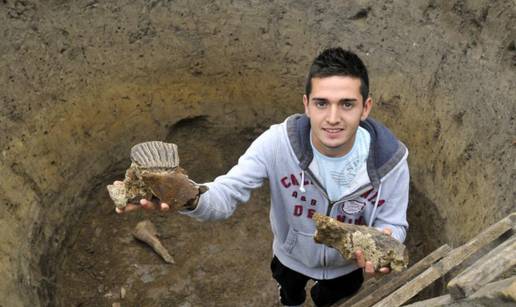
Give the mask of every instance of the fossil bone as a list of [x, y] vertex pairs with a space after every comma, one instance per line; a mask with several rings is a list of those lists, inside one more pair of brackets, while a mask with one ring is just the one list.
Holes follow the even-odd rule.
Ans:
[[316, 223], [317, 230], [314, 239], [316, 242], [325, 244], [336, 249], [347, 259], [354, 259], [356, 250], [362, 250], [367, 261], [372, 261], [375, 271], [381, 267], [389, 267], [395, 271], [402, 271], [408, 266], [408, 254], [404, 245], [396, 239], [373, 228], [364, 226], [342, 223], [335, 219], [316, 213], [313, 217]]
[[145, 184], [151, 189], [152, 193], [158, 197], [161, 201], [166, 203], [175, 209], [179, 208], [190, 200], [194, 199], [198, 194], [198, 189], [188, 179], [188, 177], [181, 168], [177, 168], [177, 170], [173, 172], [145, 172], [142, 174], [142, 178]]
[[[107, 187], [110, 196], [117, 208], [124, 208], [128, 202], [138, 203], [140, 199], [151, 199], [153, 194], [176, 209], [175, 203], [182, 205], [188, 200], [194, 198], [197, 194], [197, 186], [193, 181], [191, 186], [186, 186], [184, 178], [188, 179], [186, 172], [179, 165], [179, 158], [176, 144], [153, 141], [138, 144], [132, 147], [130, 157], [132, 162], [125, 174], [125, 178], [123, 182], [117, 182]], [[175, 185], [176, 188], [170, 189]]]
[[169, 253], [165, 247], [163, 246], [158, 238], [158, 234], [156, 229], [154, 225], [149, 220], [145, 220], [138, 223], [135, 228], [133, 232], [133, 236], [137, 239], [147, 244], [159, 255], [163, 258], [165, 262], [169, 263], [174, 264], [175, 262], [173, 258]]

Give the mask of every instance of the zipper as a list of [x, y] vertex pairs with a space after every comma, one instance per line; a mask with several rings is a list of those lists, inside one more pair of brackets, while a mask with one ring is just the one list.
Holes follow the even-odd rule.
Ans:
[[352, 199], [360, 195], [369, 190], [372, 186], [371, 184], [367, 184], [359, 188], [352, 193], [340, 199], [333, 203], [333, 204], [335, 203], [344, 201]]
[[331, 201], [329, 201], [329, 205], [327, 210], [326, 215], [331, 217], [331, 211], [336, 203], [340, 203], [347, 200], [353, 199], [367, 191], [372, 187], [370, 184], [368, 184], [364, 186], [359, 188], [350, 194], [338, 200], [333, 202]]
[[327, 267], [326, 262], [326, 245], [323, 245], [323, 279], [326, 279], [326, 265]]
[[309, 176], [310, 179], [318, 189], [328, 201], [329, 202], [330, 202], [329, 197], [326, 191], [322, 186], [322, 185], [317, 179], [310, 169], [306, 168], [308, 169], [304, 172]]

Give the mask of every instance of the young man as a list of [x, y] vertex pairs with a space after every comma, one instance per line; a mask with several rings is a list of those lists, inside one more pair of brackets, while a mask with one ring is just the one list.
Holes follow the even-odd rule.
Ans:
[[[408, 198], [409, 174], [406, 160], [408, 153], [406, 147], [392, 135], [390, 131], [378, 122], [368, 118], [373, 103], [368, 93], [369, 82], [366, 67], [357, 55], [339, 48], [331, 48], [323, 51], [313, 62], [306, 82], [306, 92], [303, 98], [305, 113], [290, 116], [283, 123], [272, 126], [256, 139], [234, 167], [226, 174], [205, 185], [210, 188], [193, 202], [189, 209], [180, 213], [202, 220], [224, 219], [231, 216], [237, 204], [248, 201], [252, 190], [261, 186], [266, 177], [270, 181], [271, 200], [270, 222], [274, 237], [273, 244], [272, 274], [279, 284], [281, 304], [289, 306], [301, 305], [306, 299], [305, 287], [309, 278], [317, 281], [311, 290], [312, 299], [317, 306], [329, 306], [344, 297], [352, 295], [360, 288], [363, 281], [362, 271], [373, 274], [372, 264], [358, 251], [356, 261], [345, 260], [335, 249], [314, 242], [315, 225], [311, 217], [316, 211], [348, 223], [364, 224], [382, 229], [400, 241], [405, 239], [407, 226], [406, 213]], [[150, 202], [142, 200], [144, 207], [152, 206]], [[381, 268], [381, 272], [388, 272], [388, 268]], [[167, 204], [161, 204], [163, 210], [167, 208]]]

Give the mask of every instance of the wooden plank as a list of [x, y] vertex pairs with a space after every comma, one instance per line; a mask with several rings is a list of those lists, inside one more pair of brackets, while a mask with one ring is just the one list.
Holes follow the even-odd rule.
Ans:
[[349, 302], [354, 302], [353, 304], [367, 296], [376, 290], [383, 285], [388, 283], [392, 280], [398, 277], [402, 273], [392, 272], [390, 274], [380, 275], [376, 275], [372, 277], [364, 276], [365, 280], [360, 291], [353, 296], [344, 299], [336, 303], [336, 306], [350, 306]]
[[[359, 293], [343, 303], [341, 306], [370, 306], [380, 300], [399, 287], [419, 274], [441, 258], [448, 254], [451, 249], [447, 244], [445, 244], [428, 255], [402, 273], [389, 280], [377, 287], [370, 287]], [[383, 280], [379, 281], [383, 283]]]
[[490, 283], [486, 285], [470, 296], [470, 298], [499, 298], [505, 301], [509, 301], [516, 302], [516, 276], [514, 276], [509, 278], [502, 280]]
[[423, 273], [406, 284], [375, 305], [375, 307], [386, 307], [399, 306], [407, 301], [433, 282], [440, 277], [445, 274], [468, 258], [483, 247], [514, 227], [514, 223], [516, 219], [516, 213], [513, 213], [505, 218], [487, 228], [467, 243], [455, 249], [447, 256], [423, 272]]
[[516, 235], [514, 235], [482, 257], [468, 268], [449, 282], [447, 287], [450, 293], [455, 300], [461, 299], [472, 294], [486, 284], [494, 280], [502, 274], [516, 265]]
[[430, 299], [419, 301], [412, 304], [406, 305], [402, 306], [404, 307], [425, 307], [430, 306], [434, 307], [448, 304], [452, 302], [453, 300], [450, 294], [447, 294], [442, 296], [436, 297]]

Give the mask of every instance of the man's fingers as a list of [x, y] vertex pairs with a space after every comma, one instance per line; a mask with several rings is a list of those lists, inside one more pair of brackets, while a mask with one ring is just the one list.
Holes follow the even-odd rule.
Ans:
[[383, 229], [383, 232], [388, 235], [391, 236], [392, 234], [392, 229], [388, 227], [387, 227]]
[[158, 209], [161, 211], [166, 211], [170, 210], [170, 206], [166, 203], [162, 203], [150, 201], [145, 199], [141, 199], [140, 202], [141, 206], [145, 209], [152, 209], [150, 210]]
[[128, 203], [124, 208], [115, 208], [116, 213], [121, 214], [123, 213], [137, 210], [141, 208], [149, 210], [153, 210], [158, 209], [161, 211], [166, 211], [170, 210], [170, 206], [169, 205], [165, 203], [157, 204], [152, 201], [147, 200], [145, 199], [141, 199], [140, 201], [140, 205]]
[[141, 207], [139, 205], [128, 203], [124, 209], [125, 212], [128, 212], [137, 210]]
[[140, 202], [141, 206], [145, 209], [155, 209], [156, 207], [155, 203], [154, 203], [151, 201], [145, 199], [141, 199]]
[[384, 274], [386, 274], [390, 272], [390, 269], [387, 267], [383, 267], [379, 269], [379, 273], [380, 272]]
[[[364, 272], [369, 275], [372, 275], [376, 273], [373, 263], [370, 261], [366, 261], [363, 251], [359, 250], [358, 249], [355, 253], [356, 261], [358, 266], [362, 268], [363, 268]], [[385, 274], [389, 273], [390, 269], [387, 267], [383, 267], [378, 270], [378, 272]]]
[[160, 210], [163, 211], [167, 211], [171, 208], [170, 207], [169, 205], [165, 203], [161, 203], [160, 206]]
[[115, 210], [117, 214], [121, 214], [126, 212], [135, 211], [133, 210], [137, 210], [141, 207], [139, 205], [135, 205], [135, 204], [128, 203], [124, 208], [120, 208], [116, 207]]
[[375, 272], [374, 267], [371, 261], [366, 261], [364, 269], [367, 274], [374, 274]]
[[359, 267], [364, 268], [365, 266], [365, 259], [362, 251], [361, 250], [357, 250], [355, 253], [356, 260]]

